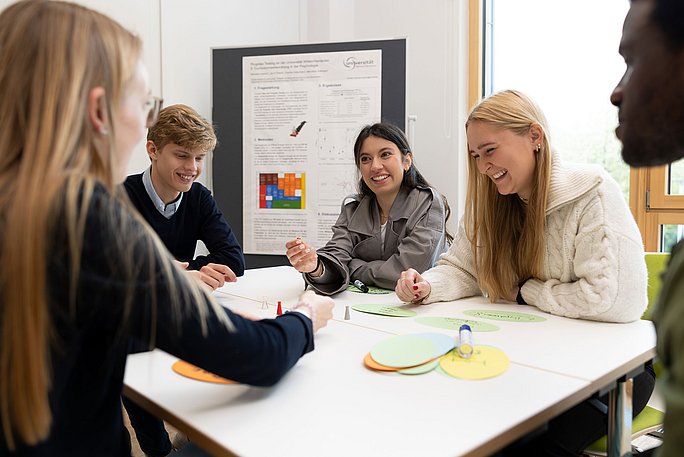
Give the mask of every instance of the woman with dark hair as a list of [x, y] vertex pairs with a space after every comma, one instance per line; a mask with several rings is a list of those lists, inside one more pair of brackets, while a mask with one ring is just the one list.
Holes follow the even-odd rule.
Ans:
[[451, 236], [445, 228], [450, 211], [446, 198], [431, 187], [416, 167], [406, 137], [398, 127], [388, 123], [378, 123], [363, 127], [354, 144], [354, 156], [359, 176], [358, 193], [347, 197], [343, 201], [340, 215], [333, 228], [333, 237], [323, 248], [316, 250], [299, 238], [286, 242], [288, 260], [299, 271], [303, 273], [305, 281], [320, 294], [333, 294], [345, 289], [349, 281], [360, 280], [365, 284], [386, 288], [393, 288], [402, 271], [410, 266], [422, 271], [432, 267], [451, 241]]

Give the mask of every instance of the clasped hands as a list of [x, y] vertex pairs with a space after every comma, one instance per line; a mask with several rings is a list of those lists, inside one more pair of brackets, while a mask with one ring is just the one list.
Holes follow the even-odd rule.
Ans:
[[404, 302], [416, 304], [422, 303], [429, 295], [431, 291], [431, 285], [414, 269], [411, 268], [402, 272], [400, 277], [397, 281], [395, 291], [399, 299]]
[[[396, 294], [401, 301], [409, 303], [418, 304], [422, 303], [430, 294], [431, 290], [431, 286], [415, 269], [409, 269], [402, 272], [400, 277], [397, 282], [395, 289]], [[516, 298], [519, 290], [518, 286], [512, 286], [507, 295], [503, 298], [512, 302], [516, 302]]]

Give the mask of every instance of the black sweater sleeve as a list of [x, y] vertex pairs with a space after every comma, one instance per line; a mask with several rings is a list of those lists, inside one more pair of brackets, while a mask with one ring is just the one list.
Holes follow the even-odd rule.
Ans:
[[245, 263], [242, 249], [234, 233], [221, 212], [208, 189], [195, 183], [199, 191], [199, 239], [203, 241], [209, 252], [207, 256], [198, 256], [189, 262], [189, 269], [198, 269], [209, 263], [216, 263], [228, 266], [238, 276], [243, 276], [245, 267]]
[[[111, 329], [113, 324], [120, 326], [117, 335], [125, 338], [129, 334], [145, 341], [152, 341], [154, 345], [180, 358], [226, 378], [253, 385], [271, 385], [278, 381], [296, 362], [302, 355], [313, 349], [313, 336], [311, 320], [299, 313], [291, 313], [277, 318], [258, 321], [246, 320], [223, 308], [218, 311], [227, 315], [232, 323], [232, 329], [222, 323], [209, 303], [209, 298], [203, 294], [200, 303], [193, 302], [186, 290], [188, 278], [186, 273], [172, 265], [169, 279], [164, 274], [163, 259], [169, 253], [147, 250], [150, 243], [149, 235], [137, 221], [127, 215], [127, 210], [116, 203], [111, 211], [112, 199], [106, 194], [95, 195], [87, 220], [78, 286], [77, 310], [90, 315], [89, 324]], [[131, 275], [124, 267], [122, 260], [133, 255], [135, 268]], [[202, 325], [197, 306], [206, 307], [206, 332], [202, 332]], [[121, 224], [132, 224], [129, 230], [120, 230]], [[177, 286], [177, 292], [168, 287], [168, 280]], [[175, 305], [173, 297], [181, 298]], [[128, 298], [130, 306], [124, 306]]]

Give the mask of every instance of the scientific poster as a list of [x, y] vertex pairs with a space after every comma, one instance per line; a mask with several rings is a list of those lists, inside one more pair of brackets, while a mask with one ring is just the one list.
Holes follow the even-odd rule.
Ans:
[[331, 227], [338, 217], [343, 198], [356, 191], [357, 174], [353, 156], [353, 143], [363, 125], [380, 121], [381, 113], [382, 50], [362, 50], [354, 51], [243, 57], [243, 184], [243, 251], [248, 254], [283, 254], [285, 242], [298, 236], [317, 247], [323, 246], [331, 237]]

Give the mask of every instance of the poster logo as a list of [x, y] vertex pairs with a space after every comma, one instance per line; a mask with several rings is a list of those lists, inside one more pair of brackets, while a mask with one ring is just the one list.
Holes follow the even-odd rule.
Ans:
[[360, 60], [353, 56], [347, 58], [343, 61], [343, 65], [348, 68], [353, 69], [357, 67], [368, 67], [375, 66], [375, 63], [373, 59]]

